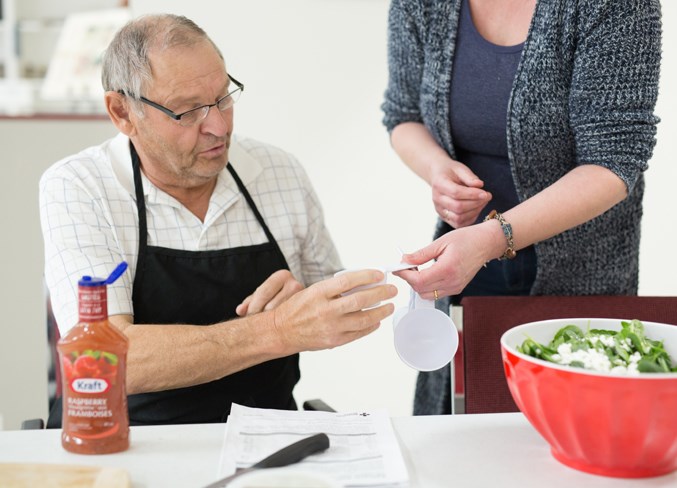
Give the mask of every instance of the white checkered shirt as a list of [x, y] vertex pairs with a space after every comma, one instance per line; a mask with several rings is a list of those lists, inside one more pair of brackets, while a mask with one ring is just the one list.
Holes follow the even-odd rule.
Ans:
[[[55, 163], [42, 176], [39, 190], [41, 223], [45, 246], [45, 278], [57, 322], [62, 335], [78, 321], [77, 282], [84, 275], [107, 277], [117, 264], [124, 260], [129, 263], [129, 271], [108, 288], [108, 315], [123, 314], [133, 315], [132, 293], [139, 243], [138, 218], [128, 137], [121, 135]], [[229, 158], [279, 245], [293, 275], [306, 286], [330, 276], [341, 268], [338, 254], [324, 223], [322, 209], [306, 173], [294, 157], [278, 148], [245, 138], [234, 138], [229, 151]], [[224, 169], [219, 176], [203, 223], [174, 198], [153, 185], [142, 173], [143, 186], [147, 209], [148, 245], [194, 251], [213, 250], [260, 244], [267, 241], [265, 234], [228, 171]]]

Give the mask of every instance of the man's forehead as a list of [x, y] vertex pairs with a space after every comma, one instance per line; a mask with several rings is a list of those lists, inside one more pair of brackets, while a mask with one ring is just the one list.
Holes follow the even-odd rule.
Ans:
[[148, 55], [151, 67], [158, 66], [158, 67], [167, 66], [181, 67], [183, 65], [204, 64], [204, 63], [220, 65], [226, 65], [221, 55], [209, 40], [203, 39], [192, 43], [175, 45], [164, 48], [157, 46], [150, 50]]
[[188, 46], [172, 48], [156, 53], [151, 59], [151, 70], [152, 78], [148, 86], [159, 92], [169, 93], [176, 90], [193, 88], [198, 91], [207, 87], [214, 89], [225, 88], [229, 82], [224, 61], [212, 47], [202, 45], [198, 48]]

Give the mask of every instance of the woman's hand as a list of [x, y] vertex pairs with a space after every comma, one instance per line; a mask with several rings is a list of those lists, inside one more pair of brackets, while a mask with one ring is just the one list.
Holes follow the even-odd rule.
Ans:
[[421, 122], [406, 122], [396, 126], [393, 130], [391, 136], [392, 145], [402, 161], [432, 187], [432, 198], [435, 209], [441, 218], [455, 228], [465, 227], [474, 224], [482, 210], [493, 196], [483, 189], [484, 182], [477, 177], [467, 166], [451, 158], [432, 136], [426, 127]]
[[437, 260], [429, 267], [421, 270], [417, 269], [400, 271], [394, 274], [403, 279], [424, 299], [434, 299], [460, 293], [472, 279], [485, 263], [500, 253], [500, 239], [504, 239], [499, 226], [493, 226], [491, 221], [454, 230], [444, 235], [425, 247], [413, 253], [402, 255], [402, 261], [411, 264], [422, 265], [433, 260]]
[[483, 208], [488, 204], [492, 197], [491, 193], [482, 189], [484, 184], [466, 165], [449, 158], [445, 161], [430, 164], [430, 182], [432, 189], [432, 197], [434, 206], [440, 218], [456, 229], [474, 224]]

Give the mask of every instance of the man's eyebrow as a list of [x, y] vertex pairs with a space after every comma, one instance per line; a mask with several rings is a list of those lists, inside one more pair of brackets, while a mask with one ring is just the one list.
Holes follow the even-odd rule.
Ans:
[[[177, 107], [189, 106], [193, 106], [196, 108], [200, 106], [203, 106], [210, 103], [205, 103], [203, 98], [199, 95], [195, 95], [186, 98], [177, 96], [176, 98], [171, 97], [165, 102], [169, 105], [171, 104]], [[218, 95], [214, 102], [224, 96], [229, 92], [231, 83], [229, 79], [224, 85], [223, 89], [218, 92], [222, 95]]]

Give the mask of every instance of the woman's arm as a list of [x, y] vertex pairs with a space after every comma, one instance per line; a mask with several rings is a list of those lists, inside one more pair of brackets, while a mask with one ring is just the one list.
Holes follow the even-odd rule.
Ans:
[[[574, 169], [548, 188], [503, 214], [506, 221], [511, 224], [514, 238], [515, 249], [519, 250], [572, 228], [598, 216], [622, 200], [626, 194], [626, 185], [618, 176], [606, 168], [595, 165], [583, 165]], [[420, 271], [411, 270], [399, 272], [398, 276], [402, 277], [424, 298], [433, 299], [435, 289], [440, 296], [459, 294], [486, 262], [501, 257], [508, 247], [506, 238], [497, 220], [491, 220], [448, 233], [427, 246], [411, 254], [403, 255], [403, 261], [414, 264], [423, 264], [437, 258], [436, 264]]]

